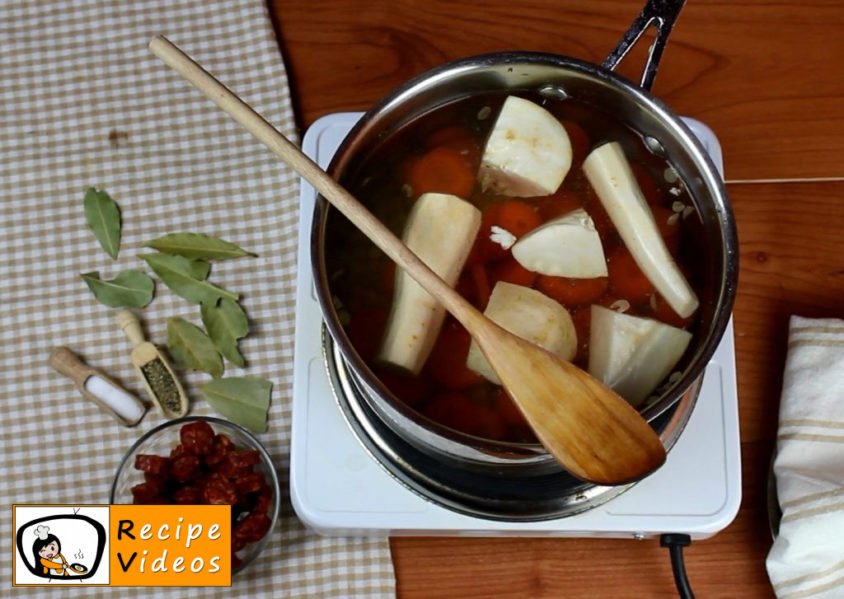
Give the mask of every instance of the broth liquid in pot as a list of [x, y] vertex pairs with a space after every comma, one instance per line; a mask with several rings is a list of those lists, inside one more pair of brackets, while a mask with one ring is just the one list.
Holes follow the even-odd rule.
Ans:
[[[532, 287], [561, 303], [571, 314], [578, 335], [578, 351], [573, 363], [585, 369], [588, 361], [590, 306], [596, 304], [694, 331], [695, 316], [684, 320], [672, 311], [637, 267], [583, 173], [581, 163], [592, 148], [609, 141], [621, 142], [667, 246], [694, 289], [698, 292], [700, 278], [693, 270], [695, 241], [701, 234], [699, 221], [681, 181], [665, 159], [651, 153], [639, 135], [611, 117], [588, 106], [531, 92], [517, 94], [544, 107], [562, 122], [574, 149], [572, 167], [558, 191], [548, 197], [512, 198], [483, 192], [476, 179], [485, 142], [506, 95], [477, 96], [442, 106], [398, 130], [355, 167], [343, 184], [399, 237], [413, 202], [424, 192], [451, 193], [471, 202], [482, 211], [482, 224], [456, 289], [482, 312], [497, 280]], [[506, 392], [466, 367], [466, 357], [471, 339], [463, 327], [448, 315], [422, 372], [416, 376], [375, 361], [391, 307], [396, 266], [336, 211], [331, 211], [326, 229], [333, 248], [326, 256], [333, 301], [350, 340], [361, 358], [398, 399], [433, 421], [464, 433], [498, 441], [535, 443], [535, 437]], [[541, 275], [526, 270], [490, 235], [493, 225], [520, 237], [543, 223], [581, 207], [591, 216], [599, 233], [607, 261], [609, 276], [595, 279], [571, 279]]]

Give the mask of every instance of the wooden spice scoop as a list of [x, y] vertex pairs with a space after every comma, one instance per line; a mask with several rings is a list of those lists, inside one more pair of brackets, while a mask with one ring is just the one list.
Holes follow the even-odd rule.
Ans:
[[[59, 373], [67, 377], [73, 382], [84, 398], [94, 403], [103, 411], [110, 415], [122, 425], [129, 427], [135, 426], [142, 418], [148, 407], [133, 395], [127, 392], [112, 379], [99, 370], [88, 365], [69, 349], [63, 346], [54, 348], [49, 355], [48, 364]], [[90, 386], [86, 384], [92, 376], [101, 379], [104, 384]], [[94, 392], [98, 390], [102, 396]]]
[[188, 410], [188, 399], [169, 362], [155, 345], [145, 340], [139, 321], [135, 314], [128, 310], [123, 310], [117, 313], [116, 319], [118, 324], [134, 346], [131, 353], [132, 362], [148, 394], [166, 418], [176, 418], [184, 416]]
[[309, 182], [371, 240], [445, 307], [471, 334], [545, 448], [573, 475], [596, 484], [615, 485], [635, 481], [652, 472], [665, 461], [665, 450], [657, 434], [633, 407], [616, 393], [579, 368], [499, 327], [467, 302], [438, 276], [358, 201], [250, 107], [163, 36], [157, 36], [150, 43], [150, 50], [212, 100]]

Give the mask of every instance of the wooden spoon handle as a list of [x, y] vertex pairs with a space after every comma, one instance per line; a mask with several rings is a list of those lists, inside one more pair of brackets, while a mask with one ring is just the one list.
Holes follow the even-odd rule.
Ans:
[[449, 286], [422, 261], [390, 230], [298, 148], [288, 140], [260, 115], [224, 85], [163, 36], [155, 36], [148, 45], [152, 52], [208, 97], [305, 179], [325, 198], [351, 221], [386, 254], [410, 274], [425, 289], [434, 296], [459, 320], [471, 331], [474, 323], [481, 317], [480, 313]]

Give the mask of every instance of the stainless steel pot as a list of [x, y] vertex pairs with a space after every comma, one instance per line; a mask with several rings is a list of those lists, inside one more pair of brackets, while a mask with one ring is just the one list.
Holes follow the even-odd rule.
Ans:
[[[701, 276], [699, 325], [693, 343], [679, 367], [682, 374], [658, 398], [642, 409], [642, 415], [655, 426], [670, 450], [694, 406], [704, 370], [719, 343], [731, 313], [737, 281], [738, 245], [733, 217], [723, 183], [705, 150], [684, 123], [664, 104], [649, 93], [664, 44], [683, 2], [678, 0], [651, 0], [602, 66], [562, 56], [540, 53], [504, 52], [463, 59], [440, 66], [402, 85], [367, 112], [343, 142], [328, 170], [342, 184], [363, 158], [395, 131], [432, 110], [472, 95], [532, 91], [556, 99], [568, 99], [612, 115], [640, 134], [649, 150], [667, 159], [685, 184], [702, 225], [703, 239], [695, 240], [700, 246]], [[366, 365], [350, 343], [334, 307], [326, 266], [326, 253], [331, 251], [326, 229], [329, 205], [322, 199], [317, 204], [311, 239], [311, 255], [316, 291], [330, 336], [325, 339], [327, 363], [354, 387], [377, 416], [406, 441], [438, 459], [470, 468], [517, 476], [559, 468], [540, 445], [495, 442], [461, 434], [429, 420], [396, 399]], [[611, 72], [648, 27], [658, 29], [639, 87]], [[670, 418], [658, 418], [670, 410], [681, 411]]]

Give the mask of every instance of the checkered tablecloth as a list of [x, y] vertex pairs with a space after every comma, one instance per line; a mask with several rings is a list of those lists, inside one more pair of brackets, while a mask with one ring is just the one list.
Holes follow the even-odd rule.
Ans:
[[[276, 462], [285, 493], [281, 516], [269, 547], [228, 589], [121, 589], [121, 596], [194, 596], [373, 597], [394, 595], [394, 573], [386, 539], [322, 538], [304, 529], [295, 517], [287, 496], [296, 260], [298, 178], [237, 125], [147, 51], [147, 43], [154, 34], [166, 34], [291, 137], [296, 135], [284, 66], [263, 0], [185, 2], [172, 0], [38, 1], [0, 2], [0, 279], [2, 283], [2, 397], [0, 401], [0, 496], [0, 537], [8, 541], [0, 556], [0, 595], [11, 593], [11, 504], [16, 503], [106, 503], [113, 474], [124, 452], [144, 432], [163, 420], [154, 410], [134, 429], [123, 428], [82, 399], [72, 384], [46, 365], [52, 347], [65, 344], [142, 397], [142, 391], [131, 368], [128, 342], [115, 323], [114, 312], [95, 300], [78, 274], [96, 270], [108, 279], [129, 268], [148, 270], [138, 257], [144, 242], [169, 232], [192, 231], [218, 235], [258, 254], [258, 258], [215, 264], [211, 280], [239, 293], [251, 320], [252, 334], [240, 344], [249, 364], [245, 372], [275, 382], [267, 432], [260, 437]], [[81, 198], [89, 185], [107, 190], [122, 208], [123, 238], [119, 259], [115, 262], [99, 247], [85, 220]], [[166, 318], [179, 315], [198, 323], [198, 310], [159, 284], [154, 302], [141, 312], [149, 338], [163, 344]], [[213, 413], [196, 391], [207, 375], [186, 372], [182, 377], [193, 399], [192, 414]], [[69, 588], [60, 591], [75, 596], [111, 595], [115, 589]], [[55, 596], [56, 589], [17, 589], [15, 595]]]

